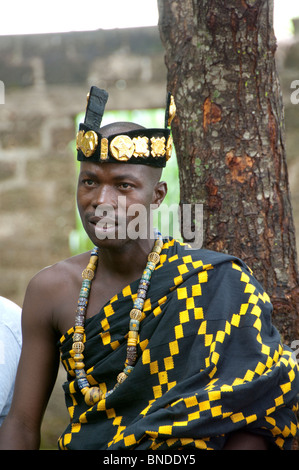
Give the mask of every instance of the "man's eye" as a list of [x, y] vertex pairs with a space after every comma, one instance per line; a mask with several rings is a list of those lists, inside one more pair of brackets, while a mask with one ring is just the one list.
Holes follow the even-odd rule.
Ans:
[[121, 182], [119, 186], [123, 189], [127, 189], [132, 187], [131, 186], [129, 183], [123, 182], [122, 184]]
[[93, 185], [94, 184], [93, 180], [89, 179], [86, 179], [82, 181], [84, 185], [89, 186]]

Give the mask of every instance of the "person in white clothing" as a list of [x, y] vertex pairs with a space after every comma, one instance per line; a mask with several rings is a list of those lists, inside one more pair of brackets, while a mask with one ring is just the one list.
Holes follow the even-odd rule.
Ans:
[[13, 394], [15, 380], [21, 349], [22, 342], [21, 325], [21, 309], [18, 305], [6, 298], [0, 296], [0, 427], [10, 408]]

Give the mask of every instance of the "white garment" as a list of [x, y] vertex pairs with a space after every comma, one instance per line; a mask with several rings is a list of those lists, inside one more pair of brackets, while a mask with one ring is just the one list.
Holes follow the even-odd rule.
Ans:
[[9, 410], [13, 394], [16, 373], [20, 355], [22, 342], [21, 325], [21, 308], [10, 300], [0, 296], [0, 427]]

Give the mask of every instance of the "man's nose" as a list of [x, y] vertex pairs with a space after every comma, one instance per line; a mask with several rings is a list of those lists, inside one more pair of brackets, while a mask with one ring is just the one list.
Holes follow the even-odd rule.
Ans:
[[97, 190], [95, 197], [93, 201], [93, 204], [95, 207], [99, 205], [106, 204], [113, 205], [111, 206], [116, 207], [116, 199], [115, 194], [112, 188], [108, 185], [100, 185]]

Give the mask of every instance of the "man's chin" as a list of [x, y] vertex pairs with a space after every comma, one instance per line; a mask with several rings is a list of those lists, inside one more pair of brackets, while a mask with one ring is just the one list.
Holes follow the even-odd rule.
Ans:
[[99, 227], [96, 224], [95, 229], [95, 237], [99, 240], [115, 240], [119, 238], [119, 234], [118, 231], [117, 226], [113, 225], [107, 225], [104, 227]]
[[119, 236], [118, 229], [117, 225], [113, 225], [102, 227], [92, 223], [87, 223], [85, 227], [84, 227], [87, 234], [90, 239], [95, 246], [106, 246], [110, 244], [115, 242], [119, 243], [123, 240], [118, 240]]
[[95, 233], [92, 234], [88, 233], [89, 237], [94, 245], [99, 247], [100, 248], [117, 248], [123, 246], [128, 240], [122, 237], [118, 239], [118, 233], [106, 232], [107, 233], [100, 231], [95, 230]]

